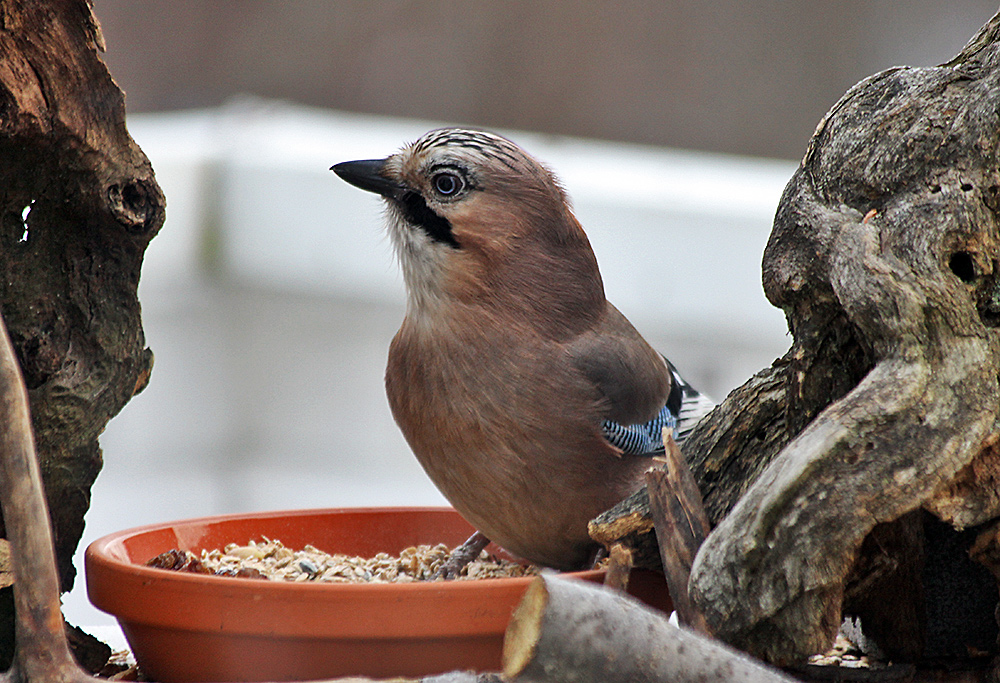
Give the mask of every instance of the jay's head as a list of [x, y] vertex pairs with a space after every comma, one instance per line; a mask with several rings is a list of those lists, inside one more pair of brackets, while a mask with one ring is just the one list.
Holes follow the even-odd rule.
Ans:
[[421, 304], [443, 297], [484, 300], [535, 295], [561, 306], [589, 307], [604, 302], [600, 275], [587, 238], [571, 212], [563, 189], [550, 171], [513, 142], [490, 133], [457, 129], [433, 130], [386, 159], [343, 162], [331, 167], [342, 179], [362, 189], [380, 194], [386, 200], [389, 230], [404, 272], [411, 303]]

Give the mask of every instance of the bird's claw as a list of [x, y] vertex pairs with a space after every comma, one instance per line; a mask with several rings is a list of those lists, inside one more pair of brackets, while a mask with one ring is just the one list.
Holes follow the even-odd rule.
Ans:
[[449, 557], [437, 570], [432, 576], [432, 580], [453, 580], [459, 578], [463, 569], [472, 561], [477, 558], [484, 548], [489, 544], [490, 540], [481, 533], [477, 531], [461, 545], [455, 548]]

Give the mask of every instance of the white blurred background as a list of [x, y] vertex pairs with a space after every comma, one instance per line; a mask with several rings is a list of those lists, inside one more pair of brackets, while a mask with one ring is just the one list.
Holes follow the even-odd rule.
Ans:
[[718, 400], [788, 349], [783, 316], [763, 299], [759, 262], [780, 194], [815, 124], [846, 88], [866, 75], [898, 63], [929, 65], [948, 59], [996, 9], [995, 0], [850, 2], [828, 7], [810, 2], [624, 3], [611, 14], [604, 3], [484, 2], [455, 13], [450, 2], [296, 2], [164, 0], [98, 0], [94, 9], [104, 25], [110, 70], [128, 95], [129, 129], [151, 160], [167, 199], [167, 222], [148, 250], [140, 288], [146, 339], [156, 358], [150, 385], [112, 421], [101, 439], [105, 458], [76, 562], [82, 576], [64, 600], [66, 619], [120, 645], [112, 619], [88, 605], [82, 573], [84, 547], [103, 534], [138, 525], [213, 514], [273, 509], [444, 503], [409, 452], [389, 413], [382, 382], [387, 347], [403, 315], [403, 286], [381, 222], [380, 200], [341, 181], [327, 169], [339, 161], [383, 156], [434, 127], [459, 123], [506, 133], [560, 175], [597, 254], [609, 299], [698, 387]]

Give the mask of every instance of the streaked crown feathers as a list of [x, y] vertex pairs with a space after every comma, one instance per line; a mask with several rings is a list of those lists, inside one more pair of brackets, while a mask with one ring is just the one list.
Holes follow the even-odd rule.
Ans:
[[565, 203], [567, 198], [561, 185], [549, 169], [513, 142], [503, 137], [489, 132], [455, 128], [445, 128], [430, 131], [403, 149], [390, 160], [390, 164], [398, 174], [414, 170], [426, 173], [430, 167], [451, 163], [461, 166], [469, 175], [468, 181], [476, 188], [510, 194], [544, 192], [553, 200]]

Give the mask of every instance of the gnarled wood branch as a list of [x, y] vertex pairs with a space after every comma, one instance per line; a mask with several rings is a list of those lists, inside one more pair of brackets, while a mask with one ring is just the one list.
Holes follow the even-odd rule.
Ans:
[[41, 468], [52, 515], [62, 588], [67, 591], [73, 582], [72, 556], [82, 533], [91, 487], [102, 464], [97, 438], [111, 418], [144, 386], [152, 366], [152, 353], [145, 348], [136, 293], [144, 250], [163, 222], [165, 202], [148, 160], [125, 129], [124, 98], [99, 55], [104, 40], [87, 0], [57, 0], [42, 3], [25, 0], [1, 0], [0, 5], [0, 195], [0, 302], [28, 389]]
[[735, 680], [750, 683], [791, 683], [794, 679], [698, 633], [671, 625], [662, 613], [649, 609], [621, 593], [575, 580], [548, 575], [533, 580], [512, 618], [504, 642], [504, 674], [509, 680], [527, 683], [686, 683], [728, 683]]
[[[981, 453], [1000, 409], [1000, 353], [994, 297], [1000, 248], [997, 215], [1000, 67], [996, 44], [989, 43], [969, 51], [950, 66], [925, 69], [894, 68], [859, 83], [846, 94], [821, 123], [784, 194], [764, 257], [764, 286], [769, 300], [785, 310], [796, 343], [789, 357], [787, 422], [810, 420], [779, 453], [707, 539], [693, 567], [690, 591], [716, 634], [774, 662], [796, 661], [827, 646], [839, 627], [845, 582], [864, 540], [877, 524], [891, 522], [929, 502]], [[829, 323], [843, 321], [839, 356], [854, 356], [849, 367], [824, 367], [822, 347], [830, 335]], [[843, 397], [837, 396], [837, 379], [864, 375]], [[1000, 510], [981, 510], [988, 519]]]
[[17, 648], [10, 670], [2, 676], [5, 683], [59, 681], [70, 683], [91, 680], [76, 665], [70, 652], [63, 625], [53, 545], [35, 452], [26, 391], [5, 325], [0, 319], [0, 501], [7, 520], [7, 533], [13, 551], [11, 557], [16, 613], [16, 636]]
[[[0, 0], [0, 185], [0, 303], [27, 386], [40, 467], [47, 494], [62, 590], [70, 590], [76, 573], [71, 560], [83, 531], [92, 485], [103, 463], [97, 438], [109, 421], [146, 382], [152, 366], [152, 353], [145, 347], [136, 292], [145, 248], [164, 220], [164, 201], [148, 160], [125, 129], [124, 98], [100, 57], [104, 41], [88, 0]], [[0, 667], [8, 663], [14, 634], [0, 628]], [[11, 624], [9, 594], [0, 596], [0, 623]]]
[[[716, 635], [771, 662], [791, 663], [826, 648], [839, 626], [846, 593], [859, 605], [872, 586], [885, 586], [885, 576], [927, 577], [922, 543], [935, 543], [911, 514], [923, 507], [958, 530], [1000, 518], [1000, 459], [996, 454], [1000, 364], [1000, 117], [1000, 17], [994, 17], [957, 57], [939, 68], [893, 68], [858, 83], [835, 105], [820, 124], [782, 198], [763, 262], [764, 290], [770, 301], [785, 312], [794, 341], [789, 353], [734, 393], [690, 435], [684, 450], [715, 526], [696, 558], [688, 589]], [[913, 590], [910, 605], [894, 605], [886, 620], [867, 619], [866, 634], [882, 645], [923, 611], [921, 590]], [[891, 553], [865, 542], [877, 528], [894, 538]], [[992, 593], [961, 598], [992, 610], [998, 596]], [[625, 505], [630, 520], [643, 521], [634, 506], [641, 496]], [[897, 643], [897, 653], [918, 657], [919, 650]]]

